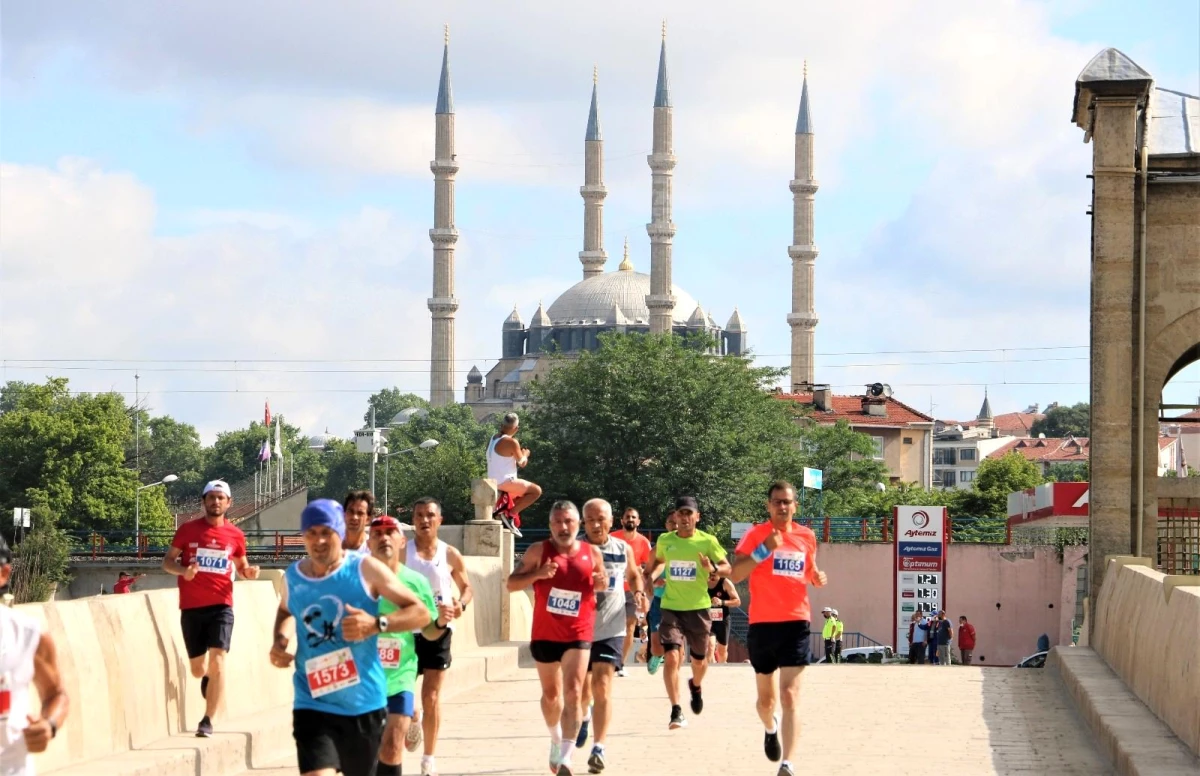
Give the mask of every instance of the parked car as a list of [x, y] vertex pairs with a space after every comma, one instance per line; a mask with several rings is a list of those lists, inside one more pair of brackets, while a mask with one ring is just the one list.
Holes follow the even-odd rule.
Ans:
[[[883, 663], [894, 662], [898, 660], [891, 646], [881, 645], [845, 649], [842, 650], [842, 663]], [[830, 662], [823, 657], [819, 662], [824, 663]]]
[[1049, 651], [1040, 651], [1023, 659], [1017, 663], [1015, 667], [1024, 668], [1043, 668]]

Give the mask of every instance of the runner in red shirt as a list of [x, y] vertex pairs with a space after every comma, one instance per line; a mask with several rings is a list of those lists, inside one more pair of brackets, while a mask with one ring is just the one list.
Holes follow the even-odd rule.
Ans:
[[582, 718], [581, 695], [591, 649], [596, 605], [595, 592], [605, 590], [608, 582], [602, 555], [589, 545], [578, 541], [581, 514], [571, 501], [559, 501], [552, 506], [549, 520], [551, 538], [529, 548], [522, 557], [520, 565], [507, 580], [507, 591], [514, 592], [533, 587], [535, 595], [530, 651], [536, 663], [542, 690], [541, 710], [551, 736], [550, 771], [558, 776], [571, 776], [571, 758]]
[[[769, 487], [767, 506], [770, 517], [768, 522], [756, 525], [747, 532], [736, 548], [731, 578], [735, 583], [749, 578], [750, 594], [748, 648], [751, 663], [756, 675], [757, 711], [766, 729], [763, 749], [770, 761], [781, 761], [777, 776], [794, 776], [791, 758], [799, 739], [798, 698], [802, 671], [809, 662], [810, 607], [807, 586], [825, 586], [828, 577], [816, 565], [817, 540], [812, 530], [793, 522], [797, 502], [795, 487], [781, 480]], [[782, 703], [782, 719], [775, 713], [776, 697], [775, 672], [779, 674], [779, 693]], [[780, 726], [782, 730], [782, 750], [780, 740]]]
[[206, 701], [206, 713], [197, 727], [197, 737], [209, 737], [213, 731], [211, 719], [215, 715], [224, 691], [224, 656], [229, 651], [234, 620], [233, 605], [233, 569], [247, 579], [256, 579], [260, 568], [248, 565], [244, 533], [224, 519], [231, 502], [231, 493], [228, 483], [216, 479], [204, 486], [202, 499], [206, 516], [189, 521], [178, 527], [162, 565], [163, 570], [178, 577], [182, 632], [193, 676], [201, 679], [201, 693]]
[[[615, 533], [617, 537], [627, 542], [633, 550], [633, 557], [638, 570], [644, 574], [653, 551], [653, 547], [647, 537], [639, 533], [640, 515], [635, 507], [626, 507], [621, 520], [623, 530]], [[625, 618], [626, 630], [623, 647], [621, 664], [616, 671], [616, 676], [624, 676], [624, 664], [633, 643], [639, 613], [628, 580], [624, 583], [625, 603]]]

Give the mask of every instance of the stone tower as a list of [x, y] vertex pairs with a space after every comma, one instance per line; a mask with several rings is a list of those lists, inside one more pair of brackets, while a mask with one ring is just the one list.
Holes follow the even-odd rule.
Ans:
[[648, 164], [652, 171], [652, 218], [647, 227], [651, 245], [651, 290], [646, 299], [651, 334], [671, 333], [675, 300], [672, 294], [672, 244], [675, 227], [672, 221], [672, 178], [676, 161], [673, 151], [672, 106], [670, 97], [665, 45], [666, 26], [664, 21], [653, 112], [653, 139], [652, 152], [648, 157]]
[[990, 430], [994, 428], [994, 417], [987, 391], [985, 388], [985, 398], [976, 419], [978, 428]]
[[603, 202], [608, 193], [603, 183], [603, 147], [600, 123], [598, 117], [597, 78], [595, 68], [593, 74], [593, 88], [585, 138], [585, 183], [580, 192], [585, 204], [584, 217], [584, 247], [579, 257], [583, 267], [583, 279], [602, 274], [607, 257], [603, 247]]
[[810, 111], [807, 81], [807, 68], [805, 64], [801, 98], [796, 129], [794, 179], [789, 183], [793, 196], [793, 244], [788, 247], [788, 254], [792, 260], [792, 312], [786, 317], [791, 330], [791, 365], [790, 378], [793, 392], [803, 392], [814, 383], [814, 334], [818, 319], [814, 307], [814, 265], [818, 251], [814, 241], [814, 196], [819, 186], [813, 175], [814, 165], [813, 128]]
[[426, 301], [432, 317], [430, 380], [430, 404], [436, 407], [454, 402], [455, 362], [455, 316], [458, 304], [454, 294], [454, 247], [459, 235], [454, 224], [454, 179], [459, 168], [454, 151], [454, 112], [448, 58], [448, 30], [447, 26], [435, 114], [435, 158], [430, 165], [435, 179], [434, 202], [434, 226], [429, 233], [433, 248], [433, 281], [432, 296]]

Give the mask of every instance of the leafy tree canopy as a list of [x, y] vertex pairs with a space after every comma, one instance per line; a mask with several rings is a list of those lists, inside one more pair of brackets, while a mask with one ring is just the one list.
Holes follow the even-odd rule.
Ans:
[[1030, 432], [1031, 436], [1036, 437], [1040, 434], [1044, 434], [1048, 438], [1064, 438], [1069, 436], [1086, 437], [1090, 436], [1090, 406], [1086, 401], [1069, 406], [1057, 406], [1046, 411], [1044, 418], [1036, 421], [1031, 425]]

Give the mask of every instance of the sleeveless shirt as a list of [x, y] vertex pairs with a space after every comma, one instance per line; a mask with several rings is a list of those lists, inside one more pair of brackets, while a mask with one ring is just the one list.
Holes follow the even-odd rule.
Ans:
[[596, 592], [596, 613], [593, 640], [625, 637], [625, 607], [624, 582], [626, 578], [628, 564], [632, 561], [629, 544], [612, 534], [604, 544], [592, 546], [601, 553], [606, 570], [607, 586], [605, 590]]
[[562, 552], [551, 540], [542, 541], [542, 565], [548, 561], [556, 564], [557, 570], [552, 578], [535, 582], [533, 586], [535, 594], [533, 617], [532, 640], [560, 642], [592, 641], [596, 609], [596, 598], [594, 589], [592, 553], [597, 549], [586, 543], [578, 543], [574, 557]]
[[35, 773], [32, 755], [27, 752], [23, 731], [27, 726], [27, 715], [30, 711], [30, 698], [29, 687], [34, 675], [34, 657], [41, 638], [41, 628], [38, 622], [23, 612], [0, 605], [0, 774], [21, 774], [31, 776]]
[[487, 476], [498, 484], [510, 481], [518, 478], [518, 466], [515, 458], [498, 454], [495, 449], [498, 442], [506, 437], [502, 435], [491, 439], [486, 452]]

